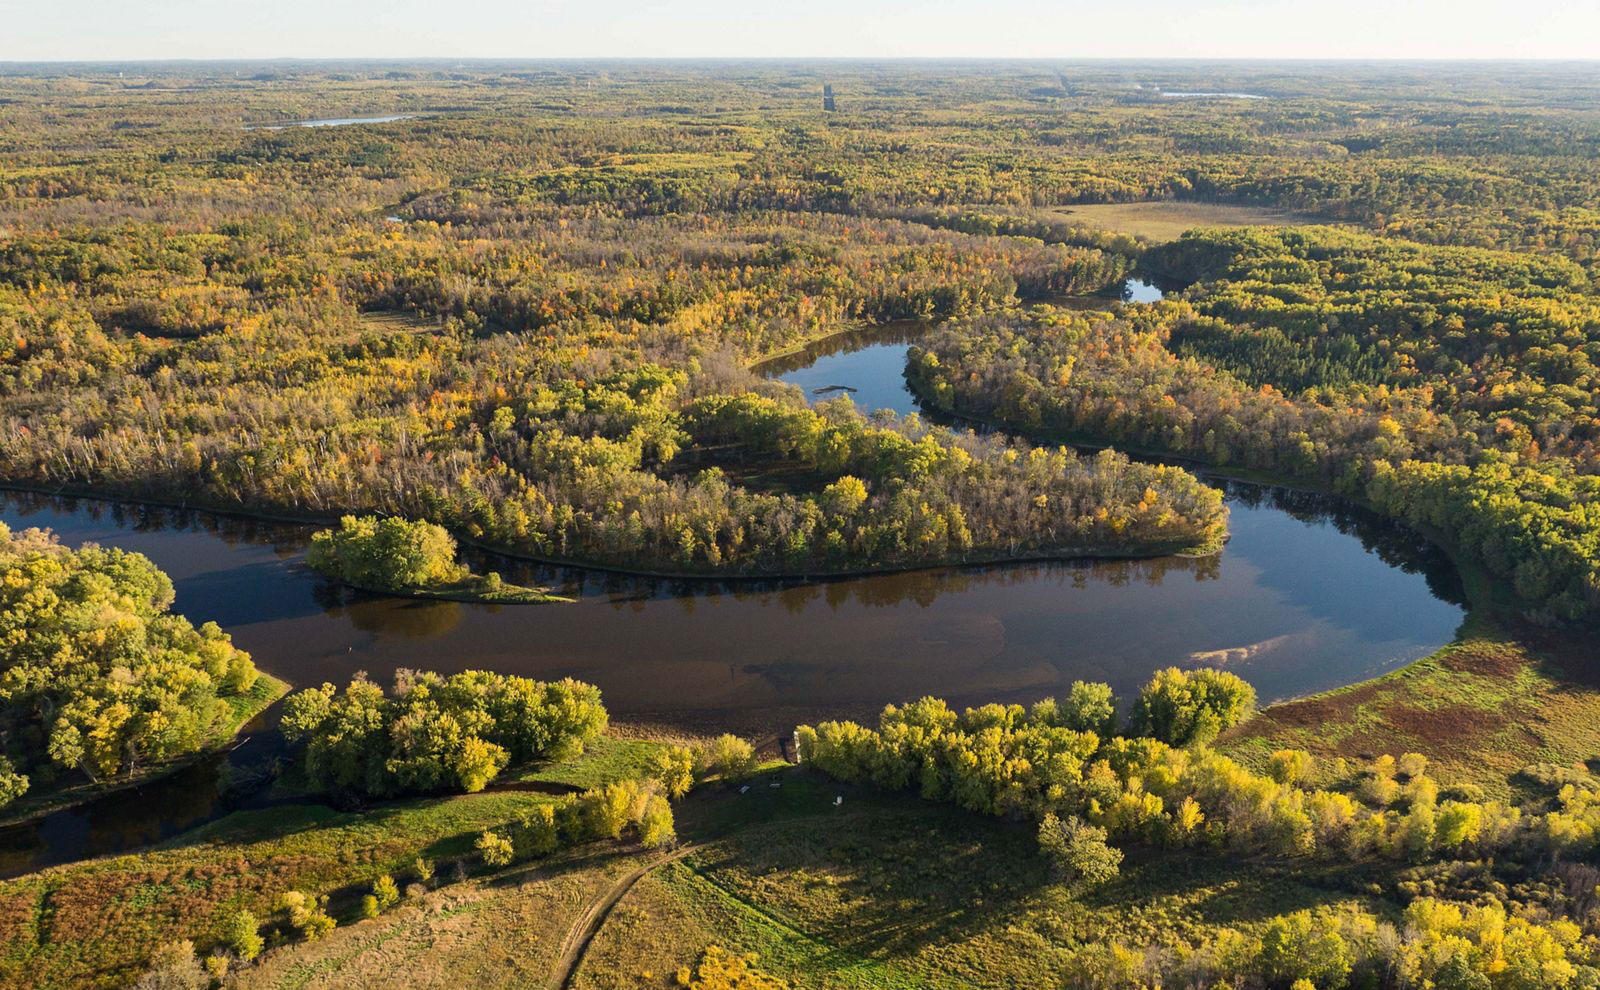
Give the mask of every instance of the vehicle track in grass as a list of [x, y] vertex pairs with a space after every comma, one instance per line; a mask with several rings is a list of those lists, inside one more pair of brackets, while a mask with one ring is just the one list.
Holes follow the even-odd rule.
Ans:
[[566, 990], [571, 987], [588, 949], [616, 906], [643, 877], [661, 867], [684, 858], [698, 848], [697, 844], [687, 843], [639, 868], [617, 881], [600, 897], [591, 903], [575, 921], [563, 940], [560, 953], [548, 985], [553, 990]]

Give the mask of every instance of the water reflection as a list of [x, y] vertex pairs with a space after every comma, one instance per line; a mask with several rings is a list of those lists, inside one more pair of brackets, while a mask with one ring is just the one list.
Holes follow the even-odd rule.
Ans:
[[[267, 670], [300, 686], [343, 681], [360, 670], [385, 683], [399, 666], [454, 671], [481, 667], [541, 678], [575, 676], [598, 684], [617, 719], [682, 729], [772, 733], [818, 717], [868, 717], [883, 704], [935, 693], [959, 704], [1034, 700], [1083, 679], [1105, 681], [1126, 696], [1160, 666], [1222, 665], [1251, 680], [1265, 701], [1331, 688], [1392, 670], [1448, 642], [1463, 615], [1460, 582], [1443, 554], [1415, 534], [1332, 497], [1207, 478], [1225, 487], [1232, 537], [1223, 554], [1201, 559], [1048, 562], [931, 570], [824, 581], [717, 581], [661, 579], [533, 563], [469, 549], [475, 568], [499, 571], [514, 583], [547, 585], [580, 600], [572, 605], [492, 606], [396, 598], [339, 588], [312, 573], [302, 561], [312, 527], [197, 511], [0, 491], [0, 519], [14, 527], [51, 527], [70, 545], [92, 540], [147, 554], [174, 579], [177, 610], [197, 621], [216, 620]], [[219, 782], [256, 773], [283, 749], [269, 716], [230, 757], [205, 760], [168, 779], [0, 833], [0, 873], [143, 846], [255, 799]], [[764, 370], [810, 390], [843, 383], [867, 409], [915, 410], [903, 376], [905, 350], [922, 328], [903, 324], [831, 339], [800, 358]]]
[[[1299, 636], [1292, 654], [1251, 675], [1268, 699], [1331, 686], [1420, 655], [1447, 639], [1461, 615], [1459, 587], [1446, 560], [1424, 540], [1334, 498], [1230, 483], [1233, 538], [1224, 554], [1206, 558], [1052, 562], [918, 571], [825, 581], [680, 581], [550, 566], [473, 551], [473, 563], [518, 583], [551, 585], [580, 601], [564, 606], [488, 606], [397, 598], [339, 589], [307, 570], [301, 554], [310, 528], [209, 514], [12, 494], [0, 501], [0, 514], [10, 525], [49, 525], [69, 544], [93, 540], [145, 552], [173, 576], [178, 609], [198, 620], [217, 618], [268, 669], [301, 685], [342, 679], [358, 669], [382, 678], [401, 666], [456, 670], [482, 666], [540, 677], [584, 676], [600, 684], [617, 715], [694, 722], [713, 710], [758, 717], [765, 708], [884, 702], [926, 693], [990, 695], [1028, 671], [1027, 682], [1058, 686], [1091, 675], [1131, 689], [1154, 668], [1204, 651], [1234, 649], [1289, 635]], [[763, 676], [696, 680], [699, 671], [760, 656]]]
[[[866, 414], [886, 409], [901, 415], [926, 412], [908, 388], [904, 375], [907, 350], [926, 333], [930, 324], [920, 321], [896, 321], [842, 332], [818, 340], [798, 352], [761, 363], [754, 370], [767, 377], [798, 386], [813, 401], [846, 395]], [[1036, 302], [1073, 310], [1101, 310], [1114, 308], [1120, 303], [1146, 303], [1158, 301], [1182, 286], [1153, 276], [1125, 279], [1102, 295], [1050, 297]]]

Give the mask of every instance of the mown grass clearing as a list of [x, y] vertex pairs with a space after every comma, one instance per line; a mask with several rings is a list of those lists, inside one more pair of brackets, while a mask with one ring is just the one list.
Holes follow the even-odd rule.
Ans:
[[1052, 984], [1067, 956], [1085, 944], [1116, 939], [1132, 945], [1200, 940], [1227, 926], [1253, 927], [1279, 914], [1319, 904], [1357, 901], [1381, 911], [1393, 909], [1351, 891], [1349, 872], [1334, 882], [1317, 871], [1258, 863], [1246, 871], [1221, 856], [1143, 852], [1131, 855], [1119, 880], [1092, 895], [1079, 895], [1053, 879], [1039, 856], [1030, 827], [980, 817], [907, 797], [860, 792], [799, 772], [779, 774], [787, 799], [757, 784], [750, 793], [706, 805], [718, 817], [743, 814], [748, 824], [639, 882], [596, 939], [575, 983], [579, 988], [670, 987], [675, 969], [712, 944], [759, 955], [762, 968], [801, 987], [1014, 987]]
[[1174, 240], [1187, 230], [1198, 227], [1295, 226], [1327, 222], [1277, 208], [1228, 204], [1179, 201], [1148, 201], [1132, 203], [1083, 204], [1056, 208], [1051, 214], [1095, 228], [1131, 234], [1159, 242]]

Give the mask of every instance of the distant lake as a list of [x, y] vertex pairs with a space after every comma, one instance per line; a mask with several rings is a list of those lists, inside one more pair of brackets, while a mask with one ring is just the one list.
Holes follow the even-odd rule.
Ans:
[[1161, 91], [1160, 95], [1164, 98], [1171, 99], [1205, 99], [1209, 98], [1226, 99], [1262, 100], [1268, 99], [1266, 95], [1240, 92], [1212, 91]]
[[277, 124], [245, 124], [243, 130], [279, 130], [296, 127], [334, 127], [354, 125], [384, 123], [415, 118], [418, 114], [396, 114], [379, 116], [330, 118], [296, 121]]

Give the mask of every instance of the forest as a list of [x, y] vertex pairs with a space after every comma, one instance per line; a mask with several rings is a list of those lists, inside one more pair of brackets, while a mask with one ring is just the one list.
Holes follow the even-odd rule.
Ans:
[[[39, 841], [0, 831], [0, 985], [39, 987], [517, 986], [766, 988], [1047, 986], [1068, 990], [1596, 990], [1600, 965], [1600, 81], [1583, 65], [1239, 63], [447, 63], [0, 65], [0, 486], [235, 514], [305, 531], [263, 540], [261, 569], [308, 567], [326, 583], [310, 601], [229, 602], [204, 594], [207, 559], [173, 571], [118, 545], [0, 523], [0, 816], [57, 837], [117, 815], [94, 801], [164, 778], [216, 775], [217, 809], [199, 824], [36, 867]], [[499, 567], [572, 567], [660, 583], [530, 611], [579, 610], [599, 627], [686, 586], [825, 589], [847, 577], [931, 568], [930, 589], [995, 567], [1062, 566], [1058, 608], [1071, 610], [1074, 561], [1142, 558], [1175, 596], [1244, 564], [1226, 549], [1245, 517], [1232, 480], [1328, 498], [1445, 559], [1460, 578], [1463, 624], [1437, 651], [1378, 647], [1331, 690], [1272, 696], [1250, 646], [1136, 658], [1109, 649], [1082, 680], [1052, 665], [1071, 650], [978, 610], [894, 641], [909, 658], [1015, 640], [1034, 653], [934, 695], [862, 696], [821, 711], [771, 658], [706, 645], [696, 685], [759, 679], [779, 714], [742, 736], [718, 708], [616, 715], [604, 669], [521, 676], [491, 663], [529, 644], [479, 641], [439, 663], [419, 661], [426, 624], [409, 627], [402, 670], [336, 666], [354, 645], [305, 644], [317, 676], [290, 686], [249, 636], [307, 610], [346, 617], [366, 641], [388, 633], [358, 617], [440, 596], [467, 618], [554, 595], [501, 582]], [[805, 390], [770, 374], [774, 362], [888, 322], [909, 326], [902, 378], [916, 411], [867, 410], [845, 386]], [[1340, 610], [1313, 600], [1314, 628], [1270, 640], [1290, 654], [1338, 626]], [[679, 598], [684, 616], [715, 626], [724, 598]], [[250, 774], [227, 761], [235, 745], [269, 750]], [[1294, 575], [1322, 560], [1254, 560]]]

